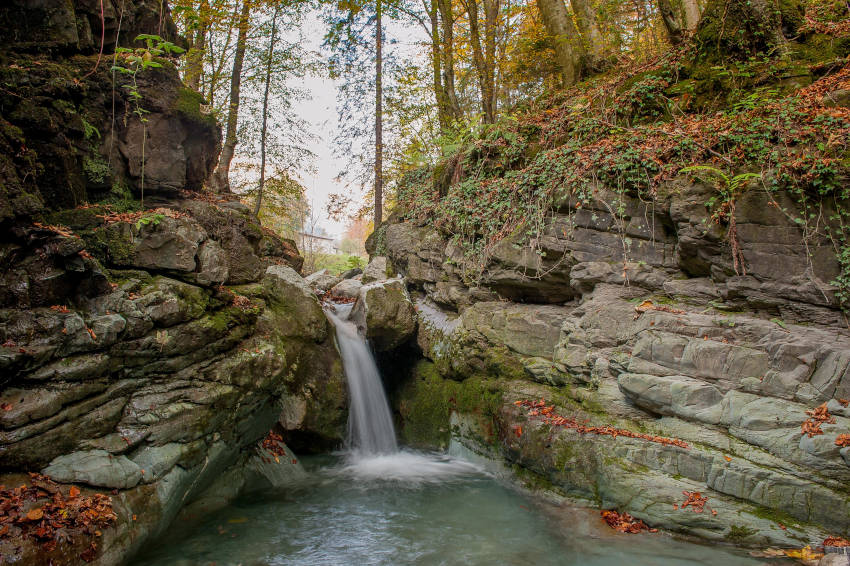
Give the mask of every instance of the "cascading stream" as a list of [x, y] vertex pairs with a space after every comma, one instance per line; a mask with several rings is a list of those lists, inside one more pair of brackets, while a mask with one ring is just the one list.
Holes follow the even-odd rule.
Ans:
[[348, 383], [350, 401], [349, 416], [348, 447], [355, 458], [370, 457], [398, 453], [398, 448], [391, 414], [378, 369], [371, 351], [364, 337], [360, 335], [355, 324], [348, 320], [352, 305], [337, 305], [336, 310], [326, 309], [327, 316], [335, 326], [337, 341]]

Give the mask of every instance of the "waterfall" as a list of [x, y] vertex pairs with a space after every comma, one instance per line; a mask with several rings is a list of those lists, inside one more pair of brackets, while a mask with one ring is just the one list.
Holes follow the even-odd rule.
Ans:
[[336, 305], [336, 312], [326, 308], [327, 316], [335, 326], [337, 340], [347, 380], [350, 399], [348, 429], [348, 447], [355, 457], [395, 454], [398, 450], [392, 418], [377, 366], [371, 351], [364, 337], [360, 335], [355, 324], [347, 319], [352, 305]]

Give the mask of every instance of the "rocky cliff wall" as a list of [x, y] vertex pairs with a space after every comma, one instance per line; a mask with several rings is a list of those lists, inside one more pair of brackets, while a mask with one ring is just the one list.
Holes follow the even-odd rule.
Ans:
[[[111, 72], [116, 45], [139, 47], [134, 38], [144, 32], [180, 44], [164, 1], [131, 0], [95, 2], [12, 2], [0, 5], [0, 46], [0, 284], [0, 561], [38, 565], [123, 563], [168, 528], [175, 517], [195, 518], [252, 486], [276, 484], [299, 473], [298, 460], [289, 448], [313, 452], [337, 447], [345, 436], [346, 384], [331, 329], [314, 294], [298, 273], [303, 262], [295, 246], [261, 227], [245, 204], [198, 193], [217, 160], [221, 136], [216, 120], [203, 112], [201, 96], [182, 85], [172, 59], [158, 57], [154, 66], [133, 73]], [[114, 64], [134, 70], [126, 54], [119, 52]]]
[[[837, 307], [831, 282], [839, 269], [829, 242], [808, 241], [803, 229], [782, 212], [785, 197], [758, 191], [745, 192], [736, 209], [739, 242], [746, 273], [736, 274], [726, 232], [710, 220], [705, 204], [709, 187], [679, 182], [653, 203], [626, 197], [616, 215], [602, 192], [588, 207], [566, 199], [553, 209], [539, 239], [530, 243], [517, 236], [501, 241], [476, 284], [464, 279], [462, 253], [437, 229], [391, 218], [371, 241], [406, 279], [418, 315], [417, 343], [427, 361], [420, 363], [395, 395], [403, 435], [410, 441], [433, 447], [444, 445], [450, 433], [514, 465], [519, 474], [538, 484], [589, 500], [601, 507], [625, 510], [651, 524], [704, 537], [747, 544], [819, 542], [825, 533], [850, 533], [850, 490], [850, 418], [850, 336], [845, 313]], [[683, 507], [683, 491], [703, 493], [710, 503], [703, 514]]]
[[221, 143], [221, 130], [213, 116], [204, 113], [202, 96], [181, 84], [174, 62], [165, 55], [155, 60], [158, 65], [131, 74], [112, 71], [113, 65], [134, 71], [126, 53], [115, 54], [116, 46], [146, 47], [135, 39], [142, 32], [180, 43], [166, 3], [145, 1], [103, 1], [104, 28], [101, 24], [100, 3], [77, 0], [68, 3], [9, 1], [0, 6], [0, 21], [6, 31], [0, 39], [0, 78], [4, 86], [0, 91], [0, 221], [5, 226], [17, 218], [30, 219], [44, 210], [72, 207], [106, 198], [117, 200], [159, 195], [174, 196], [182, 190], [199, 191], [215, 163]]
[[[111, 497], [115, 520], [98, 527], [99, 536], [74, 528], [37, 536], [25, 514], [46, 504], [37, 497], [5, 515], [0, 547], [3, 556], [30, 564], [79, 563], [81, 554], [94, 544], [86, 558], [99, 564], [118, 564], [162, 532], [184, 506], [195, 501], [194, 514], [233, 497], [243, 485], [289, 476], [298, 463], [281, 442], [258, 445], [272, 431], [300, 449], [319, 450], [337, 446], [344, 437], [346, 417], [345, 381], [329, 324], [313, 292], [291, 265], [301, 259], [275, 237], [262, 231], [243, 204], [225, 202], [220, 205], [196, 200], [176, 202], [168, 208], [116, 218], [96, 207], [59, 212], [65, 227], [47, 226], [32, 232], [27, 247], [6, 247], [5, 295], [0, 314], [0, 485], [19, 485], [21, 472], [42, 473], [60, 484], [75, 484], [85, 498], [99, 492]], [[67, 495], [67, 485], [52, 487]]]

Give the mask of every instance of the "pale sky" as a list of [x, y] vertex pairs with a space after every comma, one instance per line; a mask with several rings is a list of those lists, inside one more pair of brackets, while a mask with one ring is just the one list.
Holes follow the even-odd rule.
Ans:
[[[335, 221], [327, 217], [326, 207], [330, 193], [340, 193], [354, 200], [350, 212], [356, 211], [363, 205], [363, 194], [357, 187], [349, 188], [334, 179], [344, 167], [344, 161], [334, 156], [333, 143], [338, 128], [336, 83], [328, 78], [307, 76], [301, 86], [308, 91], [309, 100], [295, 101], [294, 111], [309, 123], [311, 131], [317, 134], [317, 139], [310, 141], [307, 145], [316, 156], [315, 164], [316, 173], [300, 172], [302, 182], [306, 189], [308, 201], [319, 220], [317, 224], [323, 228], [333, 237], [341, 237], [348, 220]], [[418, 53], [417, 41], [422, 32], [416, 27], [391, 22], [387, 27], [386, 40], [395, 42], [386, 48], [403, 52], [405, 57], [416, 57]], [[311, 13], [307, 17], [302, 29], [306, 49], [320, 52], [325, 29], [317, 14]]]
[[[308, 147], [316, 156], [315, 164], [316, 174], [300, 172], [302, 181], [306, 189], [308, 202], [319, 219], [318, 224], [334, 237], [340, 238], [345, 228], [346, 218], [338, 222], [329, 219], [325, 210], [329, 195], [333, 193], [349, 194], [349, 190], [341, 183], [335, 180], [337, 173], [343, 169], [343, 163], [333, 155], [333, 143], [337, 128], [337, 113], [336, 86], [333, 81], [327, 78], [308, 76], [301, 85], [309, 92], [309, 100], [297, 101], [294, 105], [295, 112], [309, 122], [311, 130], [319, 136], [308, 143]], [[308, 50], [320, 51], [324, 29], [315, 14], [309, 14], [304, 29], [304, 37]], [[356, 208], [362, 204], [362, 195], [357, 193], [348, 195], [357, 199]]]

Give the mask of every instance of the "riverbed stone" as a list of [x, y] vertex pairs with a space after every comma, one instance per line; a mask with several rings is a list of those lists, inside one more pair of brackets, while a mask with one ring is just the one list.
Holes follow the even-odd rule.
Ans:
[[350, 317], [365, 334], [377, 351], [387, 351], [396, 348], [410, 339], [416, 331], [416, 313], [404, 283], [400, 278], [375, 282], [363, 285], [359, 292]]
[[362, 284], [367, 284], [386, 280], [394, 275], [394, 271], [386, 256], [377, 256], [372, 258], [363, 271], [361, 278]]
[[331, 274], [326, 268], [306, 276], [305, 280], [310, 287], [317, 293], [322, 294], [329, 290], [342, 281], [342, 277]]
[[142, 478], [141, 468], [125, 456], [115, 456], [103, 450], [94, 450], [86, 452], [77, 452], [55, 458], [42, 472], [56, 481], [67, 483], [82, 483], [96, 487], [115, 488], [125, 489], [134, 487]]
[[338, 283], [331, 288], [331, 292], [332, 296], [352, 299], [356, 299], [363, 285], [362, 282], [355, 279], [345, 279]]

